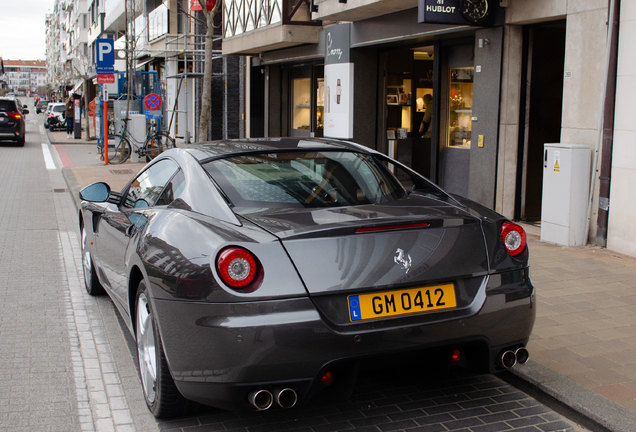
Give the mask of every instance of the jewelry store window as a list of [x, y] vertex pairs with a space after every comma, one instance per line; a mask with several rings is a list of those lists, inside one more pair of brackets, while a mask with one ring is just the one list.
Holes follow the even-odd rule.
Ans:
[[463, 67], [449, 69], [450, 79], [448, 110], [448, 125], [447, 146], [459, 148], [471, 148], [472, 115], [474, 67]]
[[324, 103], [325, 99], [324, 88], [324, 68], [321, 64], [317, 66], [303, 67], [296, 68], [292, 70], [291, 75], [290, 95], [291, 99], [290, 103], [291, 107], [290, 112], [291, 117], [290, 128], [290, 136], [307, 137], [323, 137], [324, 111]]

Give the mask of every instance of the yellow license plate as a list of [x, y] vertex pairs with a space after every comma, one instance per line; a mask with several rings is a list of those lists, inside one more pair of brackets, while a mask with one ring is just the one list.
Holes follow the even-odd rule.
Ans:
[[403, 315], [414, 314], [444, 309], [456, 308], [456, 298], [453, 283], [435, 286], [414, 288], [348, 296], [350, 318], [352, 322]]

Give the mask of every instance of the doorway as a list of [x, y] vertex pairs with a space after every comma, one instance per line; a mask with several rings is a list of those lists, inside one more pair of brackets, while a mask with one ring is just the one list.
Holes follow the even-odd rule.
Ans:
[[387, 150], [387, 154], [435, 182], [437, 159], [438, 125], [436, 83], [437, 84], [435, 44], [380, 52], [380, 75], [383, 79], [380, 84], [381, 88], [378, 116], [381, 134], [379, 148]]
[[520, 116], [518, 180], [515, 207], [515, 219], [531, 222], [540, 221], [543, 183], [543, 148], [545, 143], [560, 143], [562, 114], [566, 24], [564, 20], [552, 23], [524, 27], [524, 46], [522, 76], [522, 87]]

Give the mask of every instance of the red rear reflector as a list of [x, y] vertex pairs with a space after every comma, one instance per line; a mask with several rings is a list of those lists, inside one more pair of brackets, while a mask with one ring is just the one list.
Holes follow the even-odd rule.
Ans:
[[321, 384], [326, 385], [330, 384], [333, 380], [333, 374], [331, 371], [327, 371], [321, 378], [320, 380]]
[[460, 361], [461, 359], [461, 351], [457, 349], [454, 349], [451, 358], [451, 362], [454, 363], [456, 363]]
[[356, 228], [355, 231], [356, 233], [371, 232], [384, 231], [395, 230], [416, 228], [423, 227], [427, 227], [431, 224], [427, 223], [414, 223], [412, 224], [391, 225], [376, 227], [372, 227]]
[[519, 255], [526, 248], [526, 234], [522, 227], [516, 224], [509, 222], [503, 222], [501, 229], [501, 237], [507, 250], [511, 256]]

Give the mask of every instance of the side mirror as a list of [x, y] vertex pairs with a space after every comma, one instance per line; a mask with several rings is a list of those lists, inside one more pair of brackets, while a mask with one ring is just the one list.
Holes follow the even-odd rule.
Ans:
[[103, 182], [98, 182], [85, 187], [79, 193], [80, 199], [85, 201], [92, 202], [106, 202], [109, 198], [111, 189], [110, 189], [109, 185]]
[[29, 110], [27, 108], [23, 108], [22, 113], [25, 114], [29, 114]]

